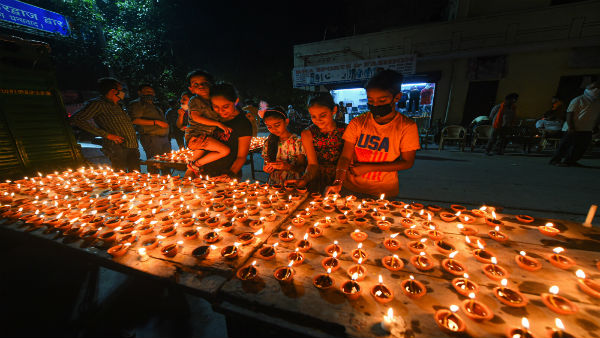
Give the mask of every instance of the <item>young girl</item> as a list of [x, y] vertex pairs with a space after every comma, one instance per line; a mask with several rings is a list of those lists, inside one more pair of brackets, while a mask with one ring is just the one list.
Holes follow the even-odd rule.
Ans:
[[309, 100], [308, 108], [313, 124], [311, 125], [301, 133], [301, 138], [306, 154], [308, 161], [308, 166], [302, 178], [297, 182], [298, 186], [303, 186], [309, 183], [311, 191], [319, 192], [323, 192], [326, 187], [332, 184], [335, 179], [335, 169], [343, 148], [344, 142], [342, 137], [347, 125], [341, 122], [335, 121], [334, 118], [338, 112], [339, 108], [334, 102], [333, 97], [328, 93], [321, 93]]
[[228, 156], [231, 150], [227, 146], [215, 139], [212, 135], [216, 128], [222, 129], [225, 133], [230, 133], [231, 129], [223, 124], [219, 115], [212, 110], [210, 102], [210, 87], [213, 83], [213, 79], [211, 75], [203, 71], [197, 70], [191, 72], [188, 76], [189, 89], [194, 96], [189, 99], [189, 111], [190, 117], [189, 126], [186, 130], [186, 142], [188, 146], [193, 152], [192, 160], [187, 164], [188, 174], [198, 175], [200, 167], [206, 164]]
[[305, 153], [300, 138], [288, 130], [289, 120], [283, 108], [279, 107], [269, 108], [264, 112], [263, 119], [266, 126], [271, 133], [268, 138], [263, 148], [262, 155], [265, 162], [263, 170], [269, 174], [269, 184], [283, 184], [287, 180], [297, 180], [304, 170], [306, 163]]

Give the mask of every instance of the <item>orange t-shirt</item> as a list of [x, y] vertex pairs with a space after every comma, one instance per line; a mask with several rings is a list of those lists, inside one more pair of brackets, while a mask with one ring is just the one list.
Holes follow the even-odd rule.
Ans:
[[[402, 152], [414, 151], [420, 149], [419, 137], [417, 124], [411, 119], [399, 113], [392, 121], [384, 125], [377, 124], [369, 111], [350, 121], [343, 135], [343, 140], [354, 144], [354, 162], [394, 162], [400, 157]], [[344, 187], [352, 191], [365, 193], [376, 196], [384, 193], [388, 196], [395, 196], [399, 193], [398, 176], [397, 171], [391, 172], [369, 172], [361, 176], [356, 176], [349, 173], [344, 183]]]

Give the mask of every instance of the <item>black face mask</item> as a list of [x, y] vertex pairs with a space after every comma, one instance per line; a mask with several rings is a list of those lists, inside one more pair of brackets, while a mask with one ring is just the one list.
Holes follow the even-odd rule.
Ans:
[[368, 103], [368, 107], [371, 113], [375, 116], [383, 116], [387, 115], [393, 111], [393, 108], [391, 104], [387, 104], [376, 106], [369, 104]]

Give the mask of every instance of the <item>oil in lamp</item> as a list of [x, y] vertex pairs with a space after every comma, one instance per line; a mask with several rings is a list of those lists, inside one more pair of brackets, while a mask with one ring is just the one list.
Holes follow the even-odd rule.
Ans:
[[241, 268], [237, 271], [236, 275], [240, 280], [245, 281], [253, 280], [257, 275], [257, 270], [255, 266], [256, 264], [256, 260], [251, 263], [251, 264]]
[[398, 236], [398, 233], [394, 233], [396, 234], [391, 234], [390, 237], [385, 239], [383, 243], [384, 247], [389, 250], [391, 251], [395, 251], [399, 249], [401, 244], [399, 240], [395, 238]]
[[284, 231], [280, 232], [278, 236], [281, 241], [288, 242], [292, 241], [295, 239], [295, 235], [294, 234], [291, 230], [291, 226], [290, 226]]
[[544, 293], [541, 295], [543, 303], [551, 310], [559, 314], [564, 314], [562, 315], [571, 314], [577, 312], [577, 306], [567, 299], [563, 297], [558, 295], [559, 290], [558, 286], [553, 286], [549, 288], [549, 293]]
[[391, 256], [384, 256], [382, 259], [382, 265], [386, 268], [391, 271], [397, 271], [401, 270], [404, 266], [404, 265], [403, 261], [395, 254]]
[[359, 243], [356, 250], [355, 248], [351, 253], [351, 257], [354, 261], [358, 261], [359, 259], [363, 260], [363, 261], [367, 259], [368, 255], [366, 251], [362, 249], [362, 243]]
[[502, 267], [497, 265], [497, 261], [496, 257], [491, 257], [491, 263], [489, 264], [485, 264], [482, 268], [485, 275], [490, 279], [498, 281], [508, 277], [509, 273], [508, 274], [507, 270]]
[[327, 257], [322, 260], [322, 265], [324, 269], [332, 269], [330, 270], [335, 271], [340, 268], [340, 264], [337, 258], [336, 258], [338, 254], [337, 251], [334, 251], [331, 257]]
[[424, 238], [419, 241], [412, 241], [407, 244], [408, 250], [415, 254], [418, 254], [426, 249], [426, 247], [425, 243], [427, 240], [428, 239]]
[[470, 293], [477, 293], [479, 289], [478, 284], [473, 281], [469, 279], [469, 275], [465, 272], [462, 277], [458, 277], [452, 280], [452, 284], [455, 290], [460, 294], [467, 297]]
[[507, 287], [507, 279], [502, 279], [501, 286], [494, 288], [494, 295], [504, 304], [513, 307], [523, 307], [527, 305], [528, 299], [520, 292], [516, 290]]
[[448, 333], [457, 333], [464, 332], [466, 328], [466, 325], [464, 321], [460, 316], [455, 313], [460, 308], [456, 305], [450, 305], [450, 309], [441, 309], [435, 312], [435, 320], [438, 326], [444, 331]]
[[494, 228], [495, 229], [488, 232], [489, 236], [494, 240], [498, 242], [505, 242], [508, 240], [508, 236], [505, 234], [499, 231], [499, 226], [497, 226]]
[[337, 253], [337, 255], [340, 255], [343, 251], [341, 247], [339, 245], [337, 240], [334, 240], [333, 244], [330, 245], [325, 248], [325, 253], [330, 256], [334, 255], [333, 254], [333, 253]]
[[447, 255], [450, 257], [448, 258], [443, 260], [442, 263], [442, 268], [446, 271], [454, 275], [459, 275], [457, 276], [463, 275], [466, 271], [466, 267], [461, 263], [455, 260], [454, 258], [458, 252], [459, 251], [455, 251]]
[[542, 268], [542, 266], [540, 262], [536, 259], [532, 257], [527, 255], [525, 251], [520, 251], [519, 255], [515, 255], [515, 260], [518, 266], [523, 269], [531, 272], [536, 271]]
[[352, 275], [357, 274], [357, 276], [356, 280], [359, 281], [363, 280], [365, 278], [367, 270], [364, 266], [362, 266], [363, 259], [359, 258], [356, 265], [351, 266], [347, 271], [349, 276], [354, 276]]
[[428, 257], [427, 257], [425, 252], [420, 252], [419, 254], [411, 257], [410, 260], [411, 262], [418, 270], [423, 271], [428, 271], [434, 268], [434, 265], [432, 260]]
[[553, 249], [554, 254], [549, 255], [549, 260], [551, 264], [559, 268], [564, 269], [568, 269], [574, 265], [576, 264], [574, 260], [568, 257], [561, 254], [561, 253], [565, 251], [562, 247], [557, 247]]
[[409, 229], [405, 229], [404, 232], [407, 238], [412, 239], [416, 239], [414, 240], [421, 238], [422, 235], [420, 234], [418, 230], [415, 229], [416, 225], [414, 224], [412, 225], [411, 225]]
[[298, 248], [300, 252], [305, 252], [309, 251], [312, 245], [311, 244], [308, 240], [309, 233], [305, 233], [305, 234], [302, 240], [301, 240], [296, 243], [296, 247]]
[[379, 276], [379, 284], [377, 284], [373, 287], [371, 289], [371, 294], [375, 299], [378, 302], [383, 304], [386, 303], [390, 302], [394, 297], [392, 290], [387, 287], [387, 286], [383, 284], [382, 276], [380, 274]]
[[557, 235], [561, 231], [556, 228], [555, 228], [553, 223], [548, 222], [543, 226], [538, 227], [539, 231], [544, 235], [551, 237], [553, 237]]
[[292, 262], [294, 266], [302, 264], [302, 263], [304, 260], [304, 256], [303, 254], [299, 252], [299, 248], [296, 248], [294, 252], [292, 252], [288, 255], [288, 259]]
[[466, 315], [470, 318], [477, 321], [490, 320], [493, 316], [492, 311], [484, 304], [480, 302], [475, 299], [475, 293], [471, 292], [469, 295], [469, 299], [463, 301], [462, 308]]
[[295, 272], [292, 266], [295, 263], [291, 260], [287, 267], [281, 267], [276, 270], [275, 269], [274, 276], [278, 281], [286, 283], [292, 282]]
[[579, 288], [586, 293], [591, 296], [595, 298], [600, 298], [600, 284], [586, 277], [586, 275], [583, 270], [579, 269], [576, 273]]
[[408, 298], [418, 299], [424, 296], [427, 292], [426, 287], [420, 282], [414, 279], [414, 275], [410, 275], [408, 279], [401, 281], [401, 287], [404, 293]]
[[356, 273], [351, 277], [353, 278], [345, 282], [341, 285], [341, 290], [344, 295], [350, 300], [354, 300], [360, 297], [361, 291], [362, 291], [360, 285], [356, 280], [358, 278], [358, 274]]
[[225, 246], [221, 251], [221, 255], [224, 259], [231, 260], [237, 258], [239, 254], [239, 249], [240, 243], [236, 242], [235, 241], [233, 245]]
[[492, 227], [501, 226], [503, 225], [503, 222], [497, 219], [497, 217], [495, 211], [491, 211], [492, 217], [486, 217], [485, 220], [486, 224]]
[[350, 234], [351, 238], [355, 241], [357, 242], [361, 242], [367, 239], [368, 235], [368, 234], [364, 232], [359, 230], [360, 229], [355, 229], [355, 231]]
[[331, 269], [332, 268], [328, 268], [326, 274], [320, 274], [316, 276], [313, 280], [313, 285], [320, 290], [326, 290], [330, 288], [335, 284], [334, 280], [330, 277]]

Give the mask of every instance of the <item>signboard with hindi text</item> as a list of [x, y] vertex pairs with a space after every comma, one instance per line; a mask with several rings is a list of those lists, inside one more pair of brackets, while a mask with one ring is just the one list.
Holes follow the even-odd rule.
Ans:
[[341, 63], [321, 65], [305, 67], [297, 67], [293, 69], [293, 84], [295, 88], [328, 84], [334, 84], [359, 81], [367, 80], [380, 70], [385, 69], [395, 70], [404, 75], [410, 74], [414, 74], [416, 67], [416, 55], [403, 55], [391, 57], [365, 60], [352, 61]]
[[18, 25], [24, 26], [50, 33], [58, 34], [62, 36], [68, 36], [69, 32], [68, 21], [63, 15], [16, 0], [0, 0], [0, 21], [3, 21]]

